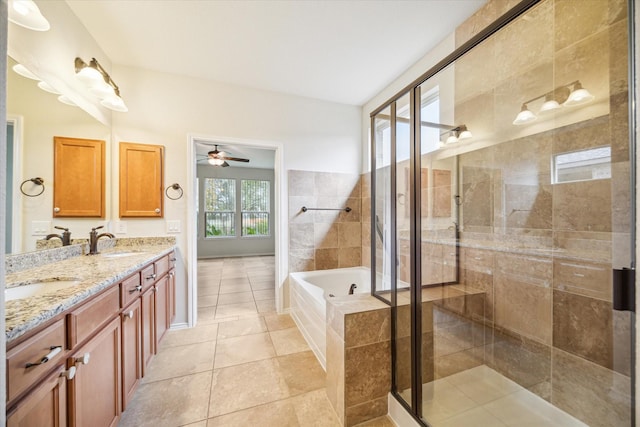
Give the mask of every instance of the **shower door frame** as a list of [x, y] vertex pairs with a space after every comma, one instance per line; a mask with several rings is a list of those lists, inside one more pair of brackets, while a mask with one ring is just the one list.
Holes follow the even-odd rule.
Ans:
[[[421, 206], [420, 180], [421, 160], [421, 145], [420, 118], [421, 106], [420, 85], [453, 63], [468, 52], [544, 0], [523, 0], [447, 56], [370, 113], [371, 211], [371, 295], [390, 305], [391, 313], [391, 393], [399, 404], [421, 425], [428, 426], [422, 418], [422, 372], [420, 360], [422, 332], [421, 286], [416, 286], [421, 280], [421, 240], [415, 230], [421, 230], [421, 214], [417, 207]], [[384, 298], [376, 290], [376, 223], [375, 219], [376, 197], [376, 118], [385, 108], [390, 108], [391, 139], [390, 144], [390, 213], [391, 229], [389, 251], [392, 260], [398, 260], [397, 234], [396, 189], [396, 102], [408, 94], [410, 95], [410, 268], [411, 370], [411, 402], [406, 402], [398, 390], [396, 374], [397, 356], [396, 348], [398, 262], [390, 262], [391, 285], [390, 300]], [[633, 0], [627, 0], [629, 35], [628, 39], [629, 59], [628, 69], [629, 125], [630, 203], [630, 246], [631, 250], [630, 269], [635, 270], [636, 224], [636, 138], [635, 29], [634, 20], [636, 16]], [[636, 413], [636, 395], [635, 312], [631, 311], [631, 396], [630, 409], [631, 425], [635, 425]], [[456, 231], [456, 254], [459, 250], [459, 233]], [[456, 269], [459, 270], [458, 259], [456, 255]]]

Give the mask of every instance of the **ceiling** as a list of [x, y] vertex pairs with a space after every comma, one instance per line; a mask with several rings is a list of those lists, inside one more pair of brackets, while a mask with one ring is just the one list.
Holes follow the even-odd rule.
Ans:
[[195, 77], [352, 105], [363, 105], [441, 41], [487, 0], [292, 0], [286, 1], [160, 0], [67, 0], [68, 4], [114, 64]]

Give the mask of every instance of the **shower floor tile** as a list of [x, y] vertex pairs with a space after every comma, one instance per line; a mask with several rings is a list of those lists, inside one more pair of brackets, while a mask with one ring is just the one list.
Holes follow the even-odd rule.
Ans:
[[[543, 427], [547, 426], [582, 427], [587, 425], [487, 366], [482, 365], [423, 385], [423, 413], [427, 421], [435, 427], [494, 426]], [[406, 398], [409, 394], [408, 390], [401, 394]]]

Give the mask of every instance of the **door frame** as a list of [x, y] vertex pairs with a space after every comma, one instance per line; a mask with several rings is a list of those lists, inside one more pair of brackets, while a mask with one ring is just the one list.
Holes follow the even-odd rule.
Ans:
[[274, 198], [275, 210], [274, 214], [275, 252], [275, 293], [276, 309], [279, 314], [284, 310], [284, 288], [288, 272], [288, 214], [288, 204], [286, 172], [284, 168], [284, 147], [280, 142], [198, 134], [188, 134], [188, 156], [186, 193], [191, 201], [187, 205], [187, 317], [189, 328], [197, 325], [197, 214], [198, 210], [195, 202], [198, 200], [196, 140], [220, 144], [235, 144], [252, 148], [269, 149], [274, 151]]
[[18, 188], [22, 178], [22, 174], [23, 170], [22, 165], [23, 128], [23, 117], [16, 115], [7, 115], [5, 129], [8, 124], [12, 124], [14, 129], [12, 142], [13, 152], [12, 162], [13, 164], [13, 174], [11, 178], [13, 192], [11, 201], [12, 211], [12, 230], [11, 253], [17, 253], [22, 252], [23, 227], [22, 220], [22, 199]]

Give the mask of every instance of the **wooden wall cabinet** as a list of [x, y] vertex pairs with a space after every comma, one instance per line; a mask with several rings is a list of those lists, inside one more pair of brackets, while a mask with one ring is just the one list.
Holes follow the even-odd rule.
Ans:
[[121, 142], [119, 150], [119, 217], [163, 217], [163, 170], [164, 146]]
[[54, 141], [53, 217], [98, 217], [103, 218], [105, 214], [105, 141], [63, 137], [55, 136]]

